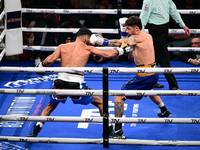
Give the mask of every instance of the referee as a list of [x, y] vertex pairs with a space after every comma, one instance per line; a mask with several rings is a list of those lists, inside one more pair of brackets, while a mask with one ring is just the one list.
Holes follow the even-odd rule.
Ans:
[[[170, 15], [177, 23], [178, 23], [180, 27], [184, 29], [187, 36], [190, 36], [190, 30], [184, 23], [178, 11], [177, 10], [176, 6], [172, 0], [143, 0], [142, 10], [140, 16], [142, 22], [143, 30], [144, 30], [148, 22], [148, 29], [153, 38], [155, 53], [156, 63], [158, 64], [159, 63], [161, 67], [171, 67], [170, 64], [170, 60], [169, 53], [167, 47], [166, 41], [168, 36], [168, 25]], [[173, 74], [164, 74], [166, 79], [167, 79], [169, 86], [169, 90], [181, 90], [178, 86], [177, 82]], [[156, 85], [159, 87], [163, 87], [163, 85], [159, 84]]]

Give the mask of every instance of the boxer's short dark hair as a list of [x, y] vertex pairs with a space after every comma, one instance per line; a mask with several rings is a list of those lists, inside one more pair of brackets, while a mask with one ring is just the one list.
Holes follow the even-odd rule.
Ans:
[[78, 32], [77, 33], [77, 38], [79, 36], [86, 35], [91, 36], [92, 34], [92, 32], [87, 28], [80, 28]]

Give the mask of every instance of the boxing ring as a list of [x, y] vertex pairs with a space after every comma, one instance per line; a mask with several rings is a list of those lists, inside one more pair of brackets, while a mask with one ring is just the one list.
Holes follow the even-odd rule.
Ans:
[[[38, 121], [53, 122], [65, 122], [86, 123], [97, 124], [103, 123], [102, 133], [108, 133], [108, 122], [116, 123], [118, 122], [131, 124], [132, 126], [136, 126], [136, 124], [147, 125], [153, 125], [157, 124], [165, 129], [170, 125], [183, 124], [192, 125], [188, 127], [197, 126], [200, 124], [200, 120], [199, 116], [195, 114], [194, 117], [184, 117], [186, 118], [174, 117], [173, 113], [171, 118], [153, 118], [147, 114], [148, 117], [138, 117], [134, 111], [143, 100], [133, 105], [135, 106], [132, 111], [132, 117], [127, 117], [117, 118], [112, 115], [108, 118], [109, 112], [109, 108], [110, 98], [108, 97], [119, 95], [141, 95], [145, 96], [154, 95], [158, 95], [166, 97], [180, 97], [185, 96], [194, 98], [190, 101], [197, 101], [200, 94], [199, 87], [198, 90], [183, 90], [179, 91], [159, 90], [150, 91], [144, 90], [131, 91], [117, 90], [111, 85], [109, 80], [116, 82], [115, 75], [120, 78], [120, 74], [126, 75], [124, 74], [147, 73], [160, 73], [189, 74], [193, 78], [197, 79], [198, 83], [199, 77], [195, 75], [200, 73], [200, 69], [197, 67], [191, 67], [191, 65], [187, 65], [187, 67], [173, 68], [131, 68], [132, 64], [127, 68], [121, 66], [107, 67], [100, 65], [96, 67], [87, 66], [83, 68], [70, 68], [64, 67], [60, 68], [58, 64], [52, 67], [39, 68], [31, 67], [29, 63], [21, 65], [21, 67], [13, 67], [13, 63], [8, 66], [3, 61], [0, 68], [0, 72], [3, 73], [2, 78], [7, 78], [7, 73], [13, 76], [11, 82], [16, 78], [16, 74], [20, 76], [18, 80], [17, 84], [13, 84], [2, 82], [1, 86], [5, 87], [0, 89], [1, 99], [5, 98], [5, 95], [19, 95], [19, 97], [23, 97], [23, 95], [41, 95], [47, 97], [52, 94], [57, 95], [96, 95], [103, 96], [103, 101], [104, 105], [103, 108], [104, 113], [103, 117], [76, 117], [72, 116], [68, 117], [56, 116], [40, 116], [20, 115], [4, 115], [0, 114], [0, 122], [6, 122], [13, 121], [24, 122], [23, 126], [27, 125], [26, 122], [34, 122]], [[114, 149], [111, 145], [138, 145], [161, 146], [179, 146], [182, 148], [188, 148], [188, 146], [194, 146], [198, 149], [200, 145], [200, 138], [197, 136], [191, 140], [186, 139], [182, 140], [173, 139], [163, 140], [146, 139], [144, 138], [131, 139], [121, 140], [108, 138], [108, 134], [104, 134], [102, 138], [93, 138], [95, 137], [99, 137], [100, 135], [89, 138], [76, 138], [51, 138], [46, 135], [46, 137], [40, 137], [35, 138], [23, 136], [8, 136], [2, 131], [5, 125], [6, 124], [1, 123], [0, 137], [0, 141], [19, 143], [19, 142], [26, 143], [45, 143], [56, 144], [60, 143], [85, 144], [91, 145], [92, 144], [103, 144], [102, 147], [106, 148], [110, 147]], [[33, 87], [29, 81], [23, 81], [19, 79], [25, 75], [26, 78], [36, 72], [45, 72], [56, 78], [55, 72], [83, 72], [87, 78], [87, 74], [94, 82], [101, 82], [102, 86], [95, 86], [91, 89], [103, 89], [101, 90], [53, 90], [50, 88], [46, 89], [46, 86], [41, 86], [41, 88], [37, 88], [40, 83], [38, 81], [36, 88], [32, 89], [27, 87]], [[140, 10], [66, 10], [47, 10], [22, 8], [21, 13], [54, 13], [73, 14], [79, 13], [92, 14], [104, 12], [108, 14], [120, 14], [118, 13], [129, 14], [131, 13], [136, 14], [140, 13]], [[21, 31], [30, 32], [72, 32], [76, 33], [79, 29], [57, 29], [35, 28], [22, 28]], [[24, 45], [22, 49], [33, 50], [50, 50], [54, 51], [57, 47], [29, 46]], [[111, 33], [116, 34], [120, 33], [118, 29], [91, 29], [92, 32]], [[199, 51], [200, 48], [190, 48], [192, 47], [185, 48], [173, 47], [168, 49], [171, 51]], [[194, 13], [199, 14], [200, 10], [181, 10], [181, 13], [189, 14]], [[184, 33], [182, 29], [171, 29], [169, 33]], [[200, 33], [200, 29], [191, 29], [191, 34]], [[99, 81], [95, 81], [90, 74], [97, 74], [97, 76]], [[6, 34], [7, 34], [5, 30], [0, 35], [1, 42]], [[0, 59], [6, 54], [6, 48], [1, 52]], [[101, 49], [106, 50], [112, 47], [98, 47]], [[148, 132], [145, 126], [138, 130], [144, 130]], [[0, 16], [1, 20], [5, 14], [3, 11]], [[25, 129], [25, 130], [27, 136], [30, 132]], [[46, 81], [44, 78], [43, 82], [51, 82], [53, 81]], [[127, 75], [130, 80], [132, 75]], [[134, 102], [129, 100], [128, 104]], [[0, 103], [0, 107], [5, 104]], [[165, 106], [170, 107], [170, 103]], [[21, 147], [21, 149], [26, 149], [26, 147]], [[33, 79], [37, 76], [33, 75]], [[95, 130], [91, 132], [99, 132]], [[127, 137], [131, 137], [128, 133]], [[195, 87], [195, 80], [193, 84]], [[29, 82], [30, 86], [26, 83]], [[51, 87], [49, 83], [48, 87]], [[168, 103], [165, 100], [164, 103]], [[4, 110], [3, 114], [6, 114]], [[187, 129], [187, 126], [183, 128]], [[60, 109], [54, 111], [59, 111]], [[114, 77], [114, 79], [110, 78]], [[80, 105], [80, 109], [82, 109]], [[43, 130], [41, 132], [42, 135]]]

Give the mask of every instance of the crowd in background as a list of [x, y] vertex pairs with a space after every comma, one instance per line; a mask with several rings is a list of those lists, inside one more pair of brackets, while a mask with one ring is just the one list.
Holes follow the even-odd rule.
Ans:
[[[27, 13], [23, 13], [23, 27], [29, 27], [66, 28], [78, 28], [82, 27], [93, 28], [97, 28], [114, 29], [119, 28], [118, 23], [119, 15], [105, 14], [55, 14]], [[117, 0], [68, 0], [21, 0], [23, 8], [36, 8], [43, 9], [47, 8], [54, 9], [117, 9]], [[60, 44], [69, 42], [74, 41], [75, 37], [74, 33], [39, 33], [24, 33], [24, 45], [31, 45], [52, 46], [56, 46]], [[193, 34], [189, 37], [185, 36], [185, 34], [169, 34], [167, 42], [168, 47], [190, 47], [192, 38], [198, 36], [198, 34]], [[200, 14], [181, 14], [181, 16], [186, 25], [191, 29], [199, 29], [200, 25]], [[200, 0], [173, 0], [177, 7], [177, 9], [200, 9]], [[122, 9], [142, 9], [142, 0], [122, 0]], [[44, 59], [50, 52], [41, 52], [37, 51], [32, 53], [32, 59], [36, 59], [40, 56], [40, 59]], [[181, 60], [181, 52], [169, 52], [171, 60]], [[177, 23], [171, 18], [169, 24], [169, 29], [180, 29]], [[116, 34], [101, 34], [103, 37], [111, 39], [120, 38], [120, 35]], [[123, 14], [119, 17], [128, 17], [133, 14], [123, 15]], [[98, 57], [97, 60], [101, 60]], [[128, 61], [126, 58], [124, 61]], [[139, 15], [140, 14], [134, 14]]]

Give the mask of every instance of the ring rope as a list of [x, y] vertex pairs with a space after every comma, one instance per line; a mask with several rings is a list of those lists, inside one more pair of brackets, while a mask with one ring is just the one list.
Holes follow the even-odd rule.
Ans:
[[[68, 90], [58, 89], [60, 90], [50, 89], [6, 89], [0, 88], [0, 94], [27, 94], [46, 95], [87, 95], [98, 96], [102, 96], [103, 94], [103, 90]], [[139, 96], [153, 96], [157, 95], [164, 96], [199, 96], [200, 94], [200, 90], [160, 90], [120, 90], [108, 90], [108, 95], [111, 96], [134, 96], [132, 95]]]
[[[50, 143], [76, 143], [97, 144], [101, 144], [103, 143], [103, 139], [96, 139], [78, 138], [55, 138], [37, 137], [38, 138], [32, 137], [18, 137], [4, 136], [0, 136], [0, 140], [3, 141], [21, 142], [25, 142]], [[109, 139], [109, 144], [121, 144], [138, 145], [142, 145], [167, 146], [198, 146], [200, 145], [200, 141], [186, 141], [168, 140], [157, 140], [159, 141], [153, 140], [148, 140], [130, 139], [123, 140], [115, 139]]]
[[[44, 67], [40, 68], [32, 67], [0, 67], [0, 72], [40, 72], [44, 73], [45, 72], [69, 72], [78, 73], [103, 73], [103, 67]], [[167, 74], [178, 73], [200, 73], [200, 68], [192, 68], [194, 67], [186, 68], [134, 68], [116, 67], [109, 67], [108, 69], [108, 73], [163, 73]]]
[[5, 28], [1, 33], [0, 38], [0, 42], [2, 42], [3, 38], [4, 38], [6, 33]]
[[[50, 51], [54, 51], [58, 48], [55, 46], [31, 46], [25, 45], [24, 44], [23, 49], [28, 50], [33, 50], [31, 51], [35, 50], [33, 51], [37, 50]], [[173, 51], [188, 52], [195, 52], [200, 51], [200, 47], [168, 47], [168, 51]], [[107, 50], [117, 48], [115, 47], [95, 47], [102, 50]]]
[[[86, 117], [88, 118], [80, 117], [69, 117], [51, 116], [23, 116], [5, 115], [0, 115], [0, 121], [30, 121], [55, 122], [73, 122], [98, 123], [103, 123], [103, 117]], [[132, 118], [128, 117], [124, 118], [113, 117], [109, 117], [109, 122], [112, 123], [136, 123], [147, 124], [157, 123], [170, 124], [200, 124], [200, 118]]]
[[[71, 32], [75, 33], [80, 29], [78, 28], [35, 28], [37, 27], [32, 28], [28, 28], [22, 27], [22, 31], [27, 32], [45, 32], [43, 31], [48, 32]], [[94, 33], [103, 33], [118, 34], [118, 29], [104, 29], [90, 28], [90, 30]], [[182, 29], [169, 29], [169, 34], [180, 33], [178, 34], [182, 33], [182, 34], [186, 32]], [[200, 33], [200, 29], [190, 29], [191, 34], [198, 34]], [[144, 29], [146, 30], [144, 31], [148, 33], [148, 29]]]
[[0, 63], [1, 61], [4, 56], [6, 52], [5, 47], [0, 54]]
[[1, 11], [3, 12], [0, 14], [0, 20], [2, 20], [2, 19], [5, 15], [5, 11]]
[[[37, 9], [27, 8], [23, 8], [21, 9], [22, 13], [49, 13], [66, 14], [102, 14], [100, 13], [109, 14], [117, 14], [118, 12], [118, 10], [116, 9]], [[141, 13], [141, 9], [121, 9], [121, 13], [124, 14], [139, 14]], [[178, 12], [182, 14], [200, 14], [200, 10], [199, 9], [195, 9], [189, 10], [179, 9]]]

